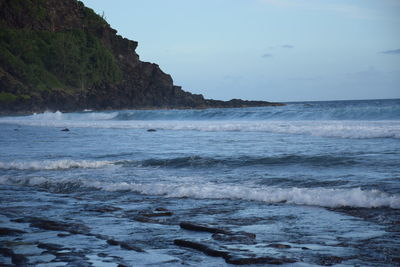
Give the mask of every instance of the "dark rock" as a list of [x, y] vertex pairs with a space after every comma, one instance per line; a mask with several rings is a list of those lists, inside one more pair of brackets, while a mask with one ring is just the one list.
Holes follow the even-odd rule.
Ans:
[[213, 233], [229, 234], [229, 232], [225, 230], [207, 226], [195, 224], [188, 222], [181, 222], [179, 226], [183, 229], [194, 231], [206, 232]]
[[107, 240], [107, 244], [115, 246], [120, 245], [120, 242], [112, 239], [108, 239], [110, 240]]
[[309, 248], [307, 247], [301, 247], [302, 250], [309, 250]]
[[344, 259], [340, 257], [336, 256], [328, 255], [323, 255], [319, 258], [318, 263], [319, 265], [328, 266], [330, 266], [341, 263]]
[[49, 251], [57, 251], [62, 250], [65, 248], [62, 245], [49, 243], [43, 243], [39, 242], [37, 246], [39, 248], [45, 249]]
[[26, 233], [26, 232], [21, 230], [9, 228], [5, 228], [1, 227], [0, 230], [0, 236], [9, 235], [16, 235]]
[[71, 236], [71, 234], [59, 233], [56, 235], [59, 237], [66, 237]]
[[4, 255], [2, 256], [11, 257], [13, 254], [14, 256], [14, 253], [11, 249], [3, 247], [0, 247], [0, 254]]
[[65, 128], [60, 131], [62, 131], [66, 132], [71, 131], [67, 128]]
[[167, 212], [170, 210], [160, 207], [159, 207], [154, 210], [156, 211]]
[[160, 217], [167, 216], [171, 216], [174, 214], [171, 212], [167, 211], [165, 212], [149, 213], [143, 213], [140, 215], [147, 217]]
[[296, 260], [287, 258], [260, 257], [255, 257], [257, 256], [251, 257], [243, 257], [232, 255], [227, 251], [220, 250], [212, 248], [209, 246], [201, 243], [185, 240], [179, 239], [174, 240], [174, 244], [182, 247], [186, 247], [194, 249], [202, 252], [207, 255], [216, 257], [220, 257], [224, 258], [227, 263], [232, 264], [240, 265], [253, 264], [275, 264], [277, 265], [296, 262]]
[[207, 255], [217, 257], [221, 257], [225, 258], [229, 257], [229, 253], [226, 251], [217, 250], [210, 247], [206, 245], [199, 243], [185, 240], [177, 239], [175, 241], [174, 239], [174, 244], [178, 246], [192, 248], [200, 251]]
[[233, 243], [250, 244], [254, 244], [255, 242], [256, 235], [254, 233], [250, 233], [242, 231], [238, 232], [234, 232], [220, 233], [214, 233], [212, 236], [213, 239], [219, 241]]
[[392, 262], [399, 263], [400, 263], [400, 257], [394, 257], [393, 259], [392, 257]]
[[121, 208], [112, 206], [100, 206], [98, 207], [92, 207], [87, 209], [88, 211], [92, 211], [96, 212], [103, 213], [113, 212], [121, 210]]
[[148, 129], [147, 132], [156, 132], [156, 129]]
[[14, 265], [19, 266], [26, 266], [28, 262], [28, 259], [23, 255], [19, 254], [15, 254], [13, 250], [9, 249], [10, 248], [1, 247], [0, 250], [0, 254], [1, 254], [6, 257], [11, 257], [11, 261]]
[[33, 217], [30, 217], [26, 218], [16, 219], [12, 221], [26, 223], [30, 223], [30, 226], [45, 230], [57, 231], [61, 231], [68, 232], [72, 234], [80, 234], [89, 235], [90, 233], [90, 229], [86, 226], [81, 224], [73, 223], [61, 222], [44, 219]]
[[135, 246], [135, 245], [130, 244], [126, 242], [120, 242], [120, 247], [128, 250], [132, 250], [138, 252], [145, 252], [144, 250], [140, 248]]
[[285, 258], [262, 257], [239, 257], [233, 256], [225, 259], [226, 262], [230, 264], [242, 265], [253, 264], [272, 264], [279, 265], [288, 263], [292, 263], [296, 262], [296, 260]]
[[28, 260], [24, 255], [18, 254], [13, 254], [11, 257], [12, 263], [16, 265], [17, 266], [26, 266], [28, 262]]
[[138, 252], [145, 252], [144, 250], [131, 244], [127, 242], [123, 242], [112, 239], [106, 240], [107, 244], [114, 246], [118, 246], [118, 245], [122, 248], [129, 250], [132, 250]]
[[268, 245], [268, 247], [272, 247], [282, 249], [292, 248], [291, 247], [290, 245], [275, 243], [273, 244]]

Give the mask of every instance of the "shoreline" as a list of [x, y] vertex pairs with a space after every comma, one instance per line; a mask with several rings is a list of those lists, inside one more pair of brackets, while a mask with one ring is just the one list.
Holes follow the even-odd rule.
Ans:
[[266, 104], [253, 105], [231, 106], [207, 106], [201, 107], [203, 106], [197, 107], [138, 107], [115, 109], [95, 109], [89, 108], [68, 110], [62, 109], [45, 109], [33, 110], [7, 111], [0, 110], [0, 116], [23, 116], [32, 115], [36, 113], [55, 112], [59, 111], [63, 113], [88, 112], [111, 112], [115, 111], [138, 110], [195, 110], [218, 109], [243, 108], [266, 107], [270, 107], [283, 106], [288, 105], [284, 103], [272, 102], [266, 102]]

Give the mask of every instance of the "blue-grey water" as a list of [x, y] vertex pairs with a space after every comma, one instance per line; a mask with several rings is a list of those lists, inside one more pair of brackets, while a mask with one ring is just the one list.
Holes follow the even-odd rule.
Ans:
[[[24, 231], [15, 234], [5, 229], [0, 236], [0, 265], [18, 265], [18, 258], [8, 254], [23, 255], [23, 262], [29, 266], [156, 266], [231, 266], [221, 257], [209, 256], [195, 249], [174, 245], [174, 239], [183, 239], [204, 244], [242, 258], [261, 257], [290, 258], [297, 262], [286, 264], [292, 266], [398, 266], [400, 262], [400, 99], [390, 100], [346, 101], [290, 103], [282, 107], [188, 110], [133, 110], [98, 112], [90, 111], [72, 113], [48, 112], [26, 116], [0, 116], [0, 227]], [[178, 226], [183, 221], [237, 232], [242, 231], [257, 234], [251, 243], [219, 239], [210, 233], [185, 230]], [[144, 252], [110, 244], [107, 239], [132, 244]], [[284, 248], [273, 244], [289, 245]]]

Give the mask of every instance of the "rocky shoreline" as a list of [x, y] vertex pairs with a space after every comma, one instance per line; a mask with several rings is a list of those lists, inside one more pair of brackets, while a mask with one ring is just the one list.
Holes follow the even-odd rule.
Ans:
[[[0, 44], [0, 114], [17, 113], [42, 112], [46, 110], [70, 112], [87, 109], [98, 110], [188, 108], [222, 108], [268, 106], [274, 106], [283, 104], [263, 101], [249, 101], [237, 99], [226, 101], [207, 99], [200, 95], [184, 91], [180, 86], [174, 85], [172, 77], [161, 70], [157, 64], [141, 61], [136, 51], [138, 43], [122, 37], [100, 16], [91, 9], [84, 6], [82, 2], [74, 0], [50, 0], [40, 1], [26, 0], [23, 5], [12, 5], [6, 1], [0, 3], [0, 32], [8, 43]], [[23, 50], [30, 46], [34, 47], [33, 52]]]
[[[46, 264], [77, 266], [95, 266], [105, 264], [112, 266], [132, 266], [134, 262], [144, 265], [172, 266], [195, 263], [205, 267], [223, 262], [235, 265], [264, 264], [273, 264], [277, 265], [299, 263], [306, 263], [329, 266], [352, 260], [352, 256], [346, 257], [324, 253], [314, 244], [301, 243], [290, 239], [277, 239], [275, 233], [253, 232], [240, 229], [244, 226], [257, 225], [256, 221], [233, 221], [234, 224], [225, 224], [209, 220], [214, 212], [224, 212], [224, 206], [202, 207], [205, 203], [194, 206], [182, 199], [174, 203], [171, 208], [165, 207], [172, 204], [171, 200], [128, 194], [105, 194], [101, 197], [79, 192], [68, 194], [51, 194], [44, 192], [38, 192], [31, 196], [38, 198], [26, 206], [21, 195], [26, 189], [14, 186], [12, 192], [2, 188], [2, 201], [12, 193], [18, 195], [15, 201], [5, 201], [0, 214], [0, 266], [47, 266]], [[116, 203], [104, 204], [102, 198]], [[350, 244], [340, 244], [336, 246], [339, 249]], [[184, 205], [179, 209], [179, 202]]]

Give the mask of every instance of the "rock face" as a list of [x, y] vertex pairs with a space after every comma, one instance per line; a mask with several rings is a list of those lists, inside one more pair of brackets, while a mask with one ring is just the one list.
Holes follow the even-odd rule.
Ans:
[[122, 37], [100, 16], [77, 0], [27, 0], [23, 1], [7, 0], [0, 0], [0, 111], [40, 111], [48, 109], [53, 110], [73, 111], [87, 108], [96, 110], [138, 108], [196, 108], [219, 107], [237, 107], [279, 105], [280, 104], [261, 101], [245, 101], [236, 99], [229, 101], [219, 101], [206, 99], [201, 95], [191, 94], [174, 85], [171, 76], [163, 72], [156, 63], [141, 62], [135, 50], [138, 43]]

